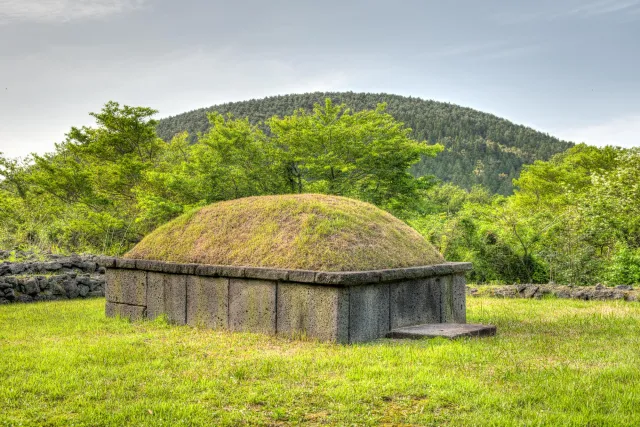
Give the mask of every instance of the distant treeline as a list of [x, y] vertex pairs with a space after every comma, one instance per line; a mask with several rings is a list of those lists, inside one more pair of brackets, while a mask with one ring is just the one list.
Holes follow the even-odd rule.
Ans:
[[189, 112], [160, 120], [157, 129], [160, 137], [168, 141], [175, 135], [184, 131], [188, 132], [190, 141], [195, 141], [199, 132], [205, 132], [210, 126], [206, 112], [217, 111], [223, 114], [230, 113], [239, 118], [248, 118], [252, 124], [263, 123], [275, 116], [281, 117], [292, 114], [299, 109], [311, 111], [315, 103], [323, 103], [327, 97], [339, 104], [343, 103], [355, 111], [373, 109], [380, 103], [386, 103], [388, 113], [412, 129], [411, 136], [415, 140], [443, 144], [445, 149], [437, 158], [425, 157], [411, 168], [415, 176], [433, 175], [446, 182], [450, 182], [469, 190], [475, 185], [482, 185], [492, 193], [507, 195], [513, 192], [512, 179], [517, 178], [523, 165], [539, 160], [548, 160], [555, 154], [566, 151], [572, 144], [524, 126], [514, 124], [496, 116], [451, 104], [395, 95], [345, 92], [317, 92], [305, 94], [294, 94], [218, 105]]

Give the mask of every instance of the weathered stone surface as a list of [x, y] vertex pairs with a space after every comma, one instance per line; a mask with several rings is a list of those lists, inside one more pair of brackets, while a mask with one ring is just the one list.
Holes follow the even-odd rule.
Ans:
[[453, 299], [452, 318], [454, 323], [462, 324], [466, 323], [466, 278], [464, 274], [459, 273], [452, 276], [452, 291]]
[[107, 301], [105, 309], [105, 313], [107, 317], [118, 317], [128, 319], [131, 321], [135, 321], [142, 320], [145, 316], [145, 307], [125, 304], [116, 303]]
[[33, 301], [33, 297], [29, 295], [23, 294], [16, 296], [16, 301], [19, 302], [25, 303], [27, 302], [31, 302]]
[[341, 287], [316, 286], [297, 283], [279, 283], [277, 287], [277, 334], [288, 337], [306, 337], [317, 340], [344, 343], [348, 342], [349, 296], [347, 288]]
[[441, 290], [436, 284], [436, 278], [409, 280], [390, 284], [390, 329], [406, 326], [427, 323], [439, 323], [441, 318], [440, 294]]
[[229, 278], [222, 278], [195, 276], [188, 276], [187, 281], [187, 324], [194, 326], [211, 328], [216, 329], [228, 329], [228, 318], [229, 284]]
[[354, 286], [349, 288], [349, 343], [368, 341], [383, 337], [390, 329], [390, 310], [389, 297], [390, 291], [389, 284], [380, 284], [376, 285]]
[[388, 338], [393, 338], [400, 339], [407, 338], [411, 339], [428, 338], [442, 337], [451, 339], [463, 337], [484, 336], [491, 336], [496, 334], [496, 327], [492, 325], [466, 324], [449, 323], [444, 324], [427, 324], [404, 327], [391, 330], [387, 335]]
[[65, 291], [66, 296], [71, 299], [76, 298], [80, 296], [80, 292], [78, 288], [76, 280], [70, 277], [65, 280], [64, 280], [62, 284]]
[[78, 288], [79, 296], [83, 297], [83, 298], [87, 296], [90, 290], [90, 288], [86, 285], [79, 285]]
[[178, 272], [179, 274], [190, 275], [194, 275], [196, 270], [198, 266], [198, 264], [181, 264]]
[[52, 271], [59, 270], [63, 267], [62, 266], [60, 263], [54, 262], [49, 262], [47, 263], [43, 263], [42, 266], [46, 271]]
[[434, 277], [436, 274], [435, 269], [429, 266], [419, 267], [405, 268], [381, 270], [379, 272], [381, 282], [387, 282], [407, 280], [427, 278]]
[[196, 269], [195, 274], [201, 276], [217, 277], [220, 276], [220, 266], [210, 265], [199, 265]]
[[308, 270], [290, 270], [288, 276], [288, 280], [292, 282], [307, 283], [314, 283], [315, 279], [316, 272]]
[[[147, 275], [146, 307], [147, 307], [146, 314], [148, 318], [153, 319], [161, 315], [165, 314], [165, 291], [164, 274], [150, 271]], [[107, 273], [107, 300], [109, 300], [109, 270]]]
[[115, 267], [119, 269], [135, 269], [136, 260], [133, 259], [117, 258], [115, 262]]
[[244, 268], [244, 277], [249, 278], [261, 279], [268, 280], [288, 280], [288, 270], [271, 268], [249, 267]]
[[28, 294], [33, 296], [40, 292], [40, 288], [39, 287], [38, 282], [35, 278], [31, 278], [27, 280], [26, 280], [24, 284], [24, 293]]
[[15, 263], [17, 264], [12, 264], [9, 266], [9, 270], [11, 273], [11, 274], [15, 275], [19, 274], [23, 272], [27, 269], [26, 265], [25, 265], [21, 263]]
[[251, 279], [230, 279], [229, 290], [229, 328], [233, 331], [253, 332], [271, 334], [276, 334], [276, 282], [270, 281]]
[[529, 285], [525, 287], [525, 289], [522, 295], [526, 298], [530, 298], [534, 297], [540, 288], [538, 285]]
[[182, 264], [175, 263], [171, 262], [164, 262], [162, 265], [162, 272], [166, 273], [175, 274], [181, 273], [182, 265]]
[[497, 297], [522, 298], [534, 298], [538, 299], [548, 296], [552, 296], [565, 299], [571, 298], [585, 300], [622, 300], [633, 301], [638, 299], [639, 291], [635, 291], [630, 287], [606, 287], [600, 284], [597, 286], [580, 286], [547, 284], [543, 285], [533, 284], [519, 284], [517, 285], [490, 286], [468, 287], [468, 293], [473, 296], [479, 296], [483, 295]]
[[106, 297], [107, 301], [142, 306], [146, 305], [147, 275], [146, 271], [119, 269], [108, 269], [106, 275]]
[[186, 305], [187, 291], [186, 285], [188, 276], [154, 272], [149, 272], [147, 279], [147, 289], [145, 302], [147, 309], [146, 316], [152, 319], [164, 314], [169, 322], [180, 325], [186, 324], [186, 313], [187, 309]]
[[454, 265], [452, 264], [438, 264], [440, 265], [435, 265], [430, 267], [433, 268], [436, 273], [436, 275], [441, 275], [441, 276], [453, 274], [455, 269]]
[[452, 276], [440, 276], [435, 279], [436, 281], [436, 285], [440, 287], [441, 291], [441, 298], [440, 302], [441, 306], [441, 316], [440, 323], [453, 323], [454, 319], [453, 315], [454, 309], [453, 286], [453, 280]]
[[245, 267], [227, 266], [217, 266], [219, 273], [220, 276], [234, 278], [243, 278], [245, 273]]
[[349, 286], [378, 283], [380, 280], [380, 273], [377, 271], [363, 271], [359, 272], [317, 272], [315, 276], [315, 283], [322, 284]]
[[[147, 271], [131, 269], [108, 269], [107, 281], [114, 280], [114, 286], [107, 286], [107, 298], [110, 303], [147, 307], [145, 316], [151, 318], [164, 314], [174, 323], [251, 332], [278, 334], [290, 337], [303, 336], [324, 341], [341, 342], [362, 342], [383, 337], [393, 328], [430, 322], [465, 322], [465, 278], [461, 272], [467, 269], [466, 265], [429, 266], [383, 271], [339, 272], [320, 272], [246, 267], [147, 262], [138, 260], [135, 269], [148, 267]], [[144, 300], [135, 300], [135, 285], [125, 289], [122, 284], [132, 282], [130, 272], [143, 274]], [[81, 277], [77, 279], [79, 286], [91, 286], [91, 281]], [[134, 303], [125, 301], [126, 293]], [[419, 278], [407, 280], [406, 276]], [[292, 282], [296, 277], [302, 282]]]
[[66, 292], [64, 288], [61, 283], [57, 282], [51, 285], [52, 290], [51, 291], [53, 295], [62, 296], [66, 296]]
[[137, 260], [135, 265], [137, 269], [150, 271], [159, 272], [163, 271], [163, 266], [165, 263], [163, 262], [151, 260]]

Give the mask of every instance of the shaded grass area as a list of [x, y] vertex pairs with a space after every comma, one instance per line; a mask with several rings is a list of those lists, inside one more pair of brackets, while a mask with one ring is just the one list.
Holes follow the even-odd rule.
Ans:
[[250, 197], [215, 203], [183, 215], [160, 227], [148, 235], [125, 256], [131, 258], [202, 264], [266, 267], [292, 269], [338, 271], [370, 270], [439, 264], [445, 262], [437, 250], [416, 231], [390, 214], [368, 203], [342, 197], [317, 194], [293, 194], [287, 195]]
[[495, 323], [499, 328], [497, 337], [451, 341], [440, 339], [414, 341], [384, 340], [358, 345], [345, 346], [285, 340], [273, 337], [169, 326], [161, 321], [135, 323], [103, 317], [104, 299], [0, 306], [0, 425], [140, 425], [337, 424], [374, 425], [382, 423], [432, 425], [640, 425], [640, 303], [557, 300], [507, 300], [479, 298], [469, 300], [469, 322]]

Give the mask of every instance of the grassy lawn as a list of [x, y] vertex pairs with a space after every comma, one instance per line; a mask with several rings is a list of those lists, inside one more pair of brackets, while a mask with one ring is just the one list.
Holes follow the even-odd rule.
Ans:
[[0, 425], [184, 425], [291, 424], [372, 425], [376, 424], [477, 425], [640, 425], [640, 303], [557, 300], [508, 300], [477, 298], [468, 300], [470, 322], [494, 323], [499, 327], [497, 337], [452, 341], [440, 339], [415, 341], [382, 340], [362, 345], [343, 346], [169, 326], [160, 321], [136, 323], [104, 318], [104, 299], [0, 306]]

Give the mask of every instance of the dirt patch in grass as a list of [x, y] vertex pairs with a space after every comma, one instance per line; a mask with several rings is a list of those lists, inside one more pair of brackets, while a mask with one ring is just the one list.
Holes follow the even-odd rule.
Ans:
[[190, 212], [162, 226], [143, 239], [126, 257], [174, 262], [335, 271], [369, 270], [438, 264], [445, 261], [438, 251], [417, 232], [394, 216], [370, 204], [342, 197], [312, 194], [252, 197], [217, 203]]

